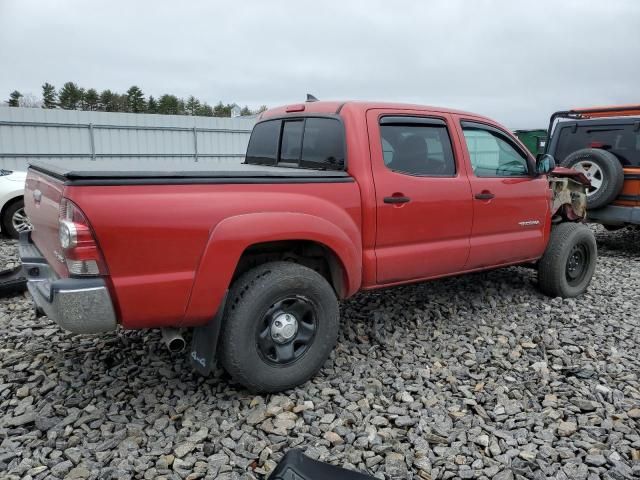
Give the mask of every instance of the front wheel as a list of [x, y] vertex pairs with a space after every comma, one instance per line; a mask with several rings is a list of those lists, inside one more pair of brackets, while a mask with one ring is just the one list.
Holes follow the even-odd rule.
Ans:
[[330, 354], [337, 340], [339, 325], [339, 311], [337, 298], [331, 286], [324, 277], [312, 269], [291, 262], [272, 262], [257, 267], [242, 275], [232, 286], [225, 312], [220, 348], [220, 360], [224, 368], [238, 382], [254, 392], [276, 392], [288, 389], [304, 383], [317, 373]]
[[595, 270], [597, 255], [597, 247], [593, 232], [587, 227], [581, 224], [571, 223], [561, 223], [553, 228], [546, 251], [538, 264], [538, 280], [541, 291], [547, 295], [554, 297], [574, 297], [580, 295], [587, 289]]

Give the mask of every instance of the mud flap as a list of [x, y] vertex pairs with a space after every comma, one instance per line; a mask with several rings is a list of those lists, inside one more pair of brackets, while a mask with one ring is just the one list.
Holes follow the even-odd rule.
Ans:
[[327, 479], [334, 480], [370, 480], [376, 478], [371, 476], [357, 472], [348, 470], [318, 461], [309, 458], [303, 455], [302, 451], [297, 449], [288, 451], [269, 477], [269, 480], [323, 480]]
[[25, 273], [23, 271], [22, 266], [0, 271], [0, 296], [12, 295], [13, 294], [20, 293], [26, 290], [27, 281]]
[[193, 334], [190, 355], [190, 362], [194, 369], [203, 376], [208, 376], [214, 368], [215, 362], [215, 356], [222, 323], [223, 316], [228, 292], [226, 292], [220, 305], [218, 311], [211, 321], [205, 325], [195, 328]]

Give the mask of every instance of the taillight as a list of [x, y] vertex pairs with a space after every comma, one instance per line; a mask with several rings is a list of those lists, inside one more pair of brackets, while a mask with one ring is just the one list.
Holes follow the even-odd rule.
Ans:
[[107, 270], [102, 255], [99, 249], [88, 221], [80, 209], [70, 200], [63, 198], [60, 204], [59, 225], [59, 235], [60, 245], [64, 252], [65, 261], [70, 274], [77, 276], [92, 276], [107, 275]]

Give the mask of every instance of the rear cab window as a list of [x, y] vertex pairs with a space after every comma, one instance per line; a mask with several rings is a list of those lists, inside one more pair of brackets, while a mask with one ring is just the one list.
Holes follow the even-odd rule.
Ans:
[[265, 120], [255, 125], [247, 148], [245, 163], [274, 166], [328, 170], [345, 170], [345, 147], [344, 128], [342, 123], [337, 117], [291, 117]]
[[280, 135], [281, 121], [270, 121], [260, 123], [255, 125], [251, 135], [245, 162], [250, 163], [268, 165], [273, 165], [277, 162], [278, 150], [278, 144]]

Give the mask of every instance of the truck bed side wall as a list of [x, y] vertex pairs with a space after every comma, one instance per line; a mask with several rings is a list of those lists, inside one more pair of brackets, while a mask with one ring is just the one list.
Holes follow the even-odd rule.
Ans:
[[[199, 325], [207, 322], [215, 313], [243, 252], [253, 244], [277, 239], [317, 241], [331, 249], [343, 265], [349, 293], [354, 293], [360, 286], [361, 253], [359, 188], [355, 182], [304, 184], [260, 184], [210, 185], [206, 184], [172, 185], [66, 187], [65, 194], [80, 207], [91, 221], [108, 267], [121, 322], [125, 328]], [[295, 216], [287, 210], [295, 210]]]

